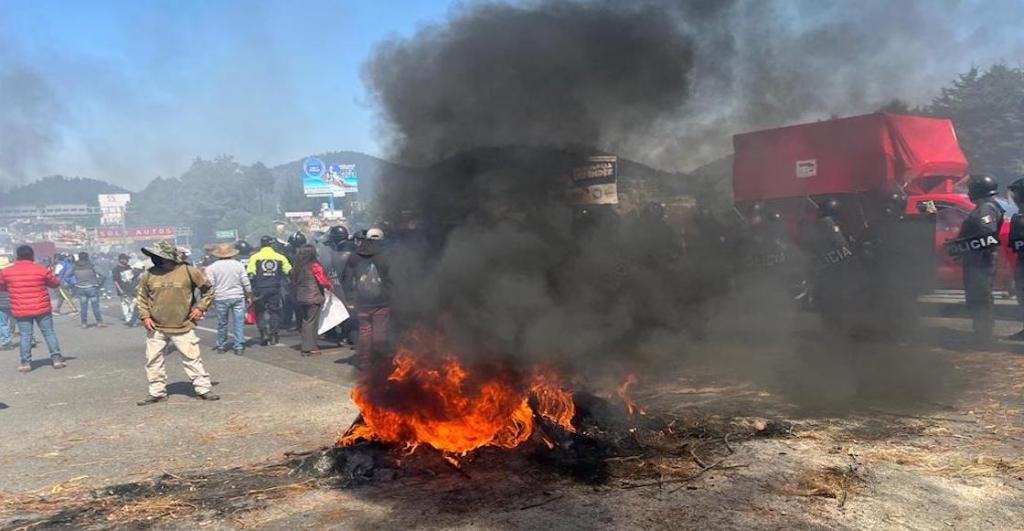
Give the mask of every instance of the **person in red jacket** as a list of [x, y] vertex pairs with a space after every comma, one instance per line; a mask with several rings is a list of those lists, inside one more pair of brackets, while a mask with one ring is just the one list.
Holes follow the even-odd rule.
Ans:
[[33, 332], [33, 324], [37, 324], [48, 346], [54, 369], [60, 369], [66, 367], [54, 329], [51, 304], [47, 288], [56, 288], [61, 284], [53, 272], [42, 265], [34, 263], [34, 250], [25, 244], [16, 249], [16, 260], [14, 264], [0, 271], [0, 289], [9, 293], [11, 313], [17, 323], [20, 333], [20, 364], [18, 370], [24, 373], [31, 371], [31, 352]]

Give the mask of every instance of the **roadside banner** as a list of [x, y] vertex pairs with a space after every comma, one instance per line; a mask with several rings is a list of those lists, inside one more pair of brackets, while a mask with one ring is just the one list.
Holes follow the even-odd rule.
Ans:
[[174, 226], [151, 226], [147, 227], [136, 227], [124, 229], [118, 227], [96, 228], [96, 238], [99, 240], [153, 240], [169, 238], [173, 238], [178, 234]]

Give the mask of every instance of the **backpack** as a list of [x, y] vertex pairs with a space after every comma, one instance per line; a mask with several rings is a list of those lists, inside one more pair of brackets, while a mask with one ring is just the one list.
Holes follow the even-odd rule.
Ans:
[[374, 300], [381, 297], [383, 290], [383, 281], [375, 263], [371, 261], [369, 265], [363, 273], [359, 275], [356, 282], [356, 286], [358, 297], [363, 300]]

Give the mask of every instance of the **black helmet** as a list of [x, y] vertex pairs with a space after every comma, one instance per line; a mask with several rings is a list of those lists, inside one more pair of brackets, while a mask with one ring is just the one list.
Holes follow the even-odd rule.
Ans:
[[305, 235], [298, 231], [297, 231], [288, 237], [288, 244], [294, 248], [296, 248], [307, 243], [307, 239]]
[[996, 195], [998, 191], [998, 184], [994, 178], [988, 175], [971, 175], [968, 187], [968, 193], [969, 197], [972, 201]]
[[347, 240], [349, 236], [348, 231], [344, 226], [336, 225], [330, 227], [326, 235], [325, 240], [326, 242], [336, 244], [341, 243]]
[[367, 230], [363, 230], [357, 231], [353, 236], [353, 240], [359, 241], [367, 239]]
[[886, 212], [891, 215], [897, 215], [901, 214], [905, 211], [907, 198], [902, 192], [892, 192], [884, 197], [884, 208]]
[[1024, 202], [1024, 176], [1021, 176], [1011, 183], [1007, 188], [1011, 193], [1015, 202], [1019, 203]]
[[263, 236], [260, 240], [260, 247], [262, 248], [263, 247], [272, 246], [273, 244], [276, 240], [274, 237], [270, 236]]
[[828, 198], [818, 204], [818, 218], [831, 217], [835, 217], [839, 215], [840, 205], [839, 201], [833, 198]]
[[252, 251], [252, 247], [246, 240], [240, 240], [235, 243], [234, 248], [241, 254], [250, 254]]

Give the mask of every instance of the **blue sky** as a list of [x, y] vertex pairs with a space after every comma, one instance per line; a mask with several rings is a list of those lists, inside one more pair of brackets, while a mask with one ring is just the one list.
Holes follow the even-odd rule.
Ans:
[[55, 173], [100, 178], [137, 188], [156, 176], [178, 176], [193, 158], [232, 154], [245, 164], [259, 160], [273, 166], [311, 153], [341, 149], [383, 154], [376, 140], [374, 116], [360, 78], [360, 67], [375, 45], [388, 37], [412, 35], [420, 25], [442, 22], [451, 8], [450, 0], [346, 1], [137, 0], [129, 1], [3, 0], [0, 12], [0, 70], [30, 71], [45, 82], [52, 105], [30, 120], [48, 140], [43, 151], [11, 155], [21, 157], [18, 181]]

